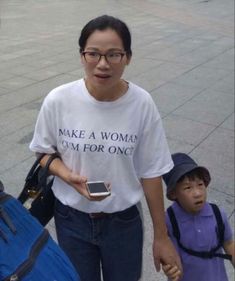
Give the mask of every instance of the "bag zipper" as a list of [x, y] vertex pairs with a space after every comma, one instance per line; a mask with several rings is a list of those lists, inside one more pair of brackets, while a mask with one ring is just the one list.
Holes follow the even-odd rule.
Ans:
[[39, 254], [41, 250], [48, 240], [49, 236], [49, 233], [45, 228], [42, 233], [37, 240], [33, 246], [30, 252], [28, 259], [25, 260], [12, 274], [4, 279], [2, 280], [5, 281], [16, 281], [21, 280], [22, 277], [32, 270], [34, 264], [36, 259]]

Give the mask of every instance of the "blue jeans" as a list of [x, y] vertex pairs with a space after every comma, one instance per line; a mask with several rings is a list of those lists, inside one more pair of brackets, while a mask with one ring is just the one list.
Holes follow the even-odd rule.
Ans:
[[142, 222], [136, 205], [124, 211], [107, 215], [103, 217], [96, 218], [92, 218], [89, 214], [81, 212], [64, 205], [57, 199], [55, 207], [55, 221], [58, 240], [59, 244], [69, 257], [80, 275], [81, 281], [101, 281], [101, 273], [104, 281], [138, 281], [141, 276], [142, 261], [143, 235]]

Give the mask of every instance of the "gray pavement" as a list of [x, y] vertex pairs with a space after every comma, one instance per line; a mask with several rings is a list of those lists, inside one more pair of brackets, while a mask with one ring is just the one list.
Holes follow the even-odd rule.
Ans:
[[[42, 0], [38, 1], [28, 0], [0, 0], [0, 152], [1, 158], [0, 177], [9, 192], [17, 196], [23, 185], [26, 174], [35, 157], [28, 149], [39, 108], [44, 97], [55, 86], [80, 78], [83, 74], [78, 52], [77, 38], [81, 28], [90, 18], [106, 13], [120, 17], [128, 23], [133, 35], [133, 59], [125, 74], [126, 78], [135, 82], [149, 91], [153, 97], [161, 113], [170, 147], [172, 152], [182, 151], [189, 153], [198, 161], [209, 168], [213, 177], [208, 196], [210, 200], [217, 203], [227, 211], [231, 223], [234, 228], [234, 24], [234, 2], [230, 0], [111, 0], [90, 1], [74, 0]], [[153, 265], [152, 254], [152, 227], [145, 201], [142, 201], [145, 229], [143, 281], [166, 280], [162, 273], [156, 273]], [[227, 264], [230, 280], [234, 279], [234, 270]], [[54, 236], [53, 221], [48, 227]], [[170, 203], [166, 199], [166, 207]]]

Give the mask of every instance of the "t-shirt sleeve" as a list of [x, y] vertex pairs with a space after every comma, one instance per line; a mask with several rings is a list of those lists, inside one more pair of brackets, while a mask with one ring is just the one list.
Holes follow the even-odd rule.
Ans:
[[173, 162], [171, 156], [163, 127], [161, 118], [155, 105], [151, 104], [150, 103], [148, 115], [144, 123], [144, 127], [142, 131], [140, 139], [137, 147], [137, 151], [134, 158], [134, 162], [139, 178], [151, 178], [160, 176], [170, 171], [173, 166]]
[[36, 123], [33, 138], [31, 142], [29, 147], [33, 152], [46, 153], [50, 154], [51, 153], [55, 153], [57, 144], [55, 130], [56, 132], [56, 117], [54, 113], [52, 100], [47, 96], [44, 101], [40, 110]]

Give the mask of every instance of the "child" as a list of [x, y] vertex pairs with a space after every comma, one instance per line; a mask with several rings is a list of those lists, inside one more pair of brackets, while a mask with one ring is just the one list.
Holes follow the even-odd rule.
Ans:
[[[181, 281], [226, 281], [228, 280], [224, 264], [224, 259], [230, 259], [235, 266], [235, 244], [232, 238], [232, 231], [226, 216], [224, 212], [206, 201], [207, 193], [206, 189], [210, 181], [210, 172], [204, 167], [197, 165], [194, 160], [184, 153], [177, 153], [172, 155], [174, 167], [171, 171], [163, 176], [165, 182], [167, 187], [167, 199], [174, 201], [171, 207], [167, 209], [166, 220], [169, 234], [181, 258], [183, 269], [183, 276]], [[169, 265], [163, 265], [163, 269], [168, 278], [175, 281], [179, 279], [180, 272], [177, 268]], [[226, 254], [223, 254], [222, 249], [223, 248]]]

